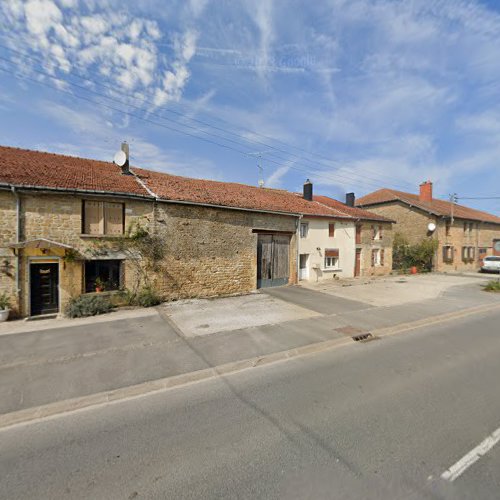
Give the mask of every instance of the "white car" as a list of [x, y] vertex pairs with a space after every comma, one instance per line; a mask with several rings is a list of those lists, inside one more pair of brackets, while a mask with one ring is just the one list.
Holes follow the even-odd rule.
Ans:
[[484, 257], [483, 262], [481, 269], [482, 272], [499, 272], [500, 274], [500, 256], [486, 256], [488, 257]]

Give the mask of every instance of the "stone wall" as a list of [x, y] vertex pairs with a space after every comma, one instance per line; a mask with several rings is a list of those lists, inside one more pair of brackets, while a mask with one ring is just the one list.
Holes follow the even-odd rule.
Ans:
[[[480, 266], [478, 248], [487, 248], [487, 256], [492, 254], [492, 244], [494, 239], [500, 239], [500, 229], [499, 225], [455, 219], [449, 230], [449, 234], [446, 233], [446, 219], [428, 214], [420, 210], [397, 201], [394, 202], [367, 207], [370, 211], [389, 218], [397, 222], [393, 227], [393, 231], [403, 234], [410, 243], [418, 243], [425, 238], [432, 237], [438, 239], [439, 246], [434, 259], [434, 269], [438, 271], [477, 271]], [[462, 257], [462, 246], [471, 246], [475, 248], [475, 258], [473, 262], [463, 262]], [[451, 245], [454, 249], [454, 258], [452, 263], [445, 262], [443, 258], [443, 245]], [[473, 232], [464, 232], [464, 222], [473, 222]], [[433, 234], [428, 233], [428, 224], [431, 222], [435, 223], [437, 228]]]
[[165, 259], [158, 277], [158, 286], [168, 299], [225, 295], [249, 292], [256, 288], [257, 274], [257, 233], [252, 231], [256, 229], [291, 232], [290, 255], [290, 283], [297, 283], [297, 254], [295, 217], [182, 205], [160, 203], [158, 207], [158, 234], [165, 237]]
[[[257, 252], [257, 235], [253, 229], [284, 231], [291, 233], [290, 258], [290, 284], [297, 281], [296, 217], [220, 209], [162, 203], [155, 207], [154, 201], [110, 198], [109, 201], [125, 202], [125, 228], [138, 224], [151, 232], [156, 231], [164, 242], [164, 257], [150, 277], [167, 299], [224, 295], [248, 292], [256, 288]], [[125, 259], [124, 286], [131, 289], [136, 286], [138, 270], [143, 268], [141, 262], [131, 257], [133, 252], [119, 252], [124, 238], [82, 235], [82, 197], [58, 194], [21, 193], [22, 241], [44, 238], [72, 246], [84, 258], [99, 258], [100, 253], [108, 256], [118, 254]], [[15, 258], [11, 249], [3, 248], [0, 253], [0, 265], [6, 268], [5, 272], [0, 271], [0, 292], [5, 291], [11, 296], [15, 312], [21, 315], [29, 315], [29, 263], [34, 260], [59, 263], [61, 310], [68, 300], [84, 291], [84, 260], [66, 261], [64, 249], [20, 249], [20, 272], [21, 294], [18, 304], [15, 289]], [[16, 212], [14, 196], [11, 192], [0, 191], [0, 247], [15, 243]], [[106, 201], [106, 198], [86, 197], [84, 199], [96, 199]]]
[[[392, 259], [393, 229], [391, 223], [369, 222], [365, 222], [361, 224], [361, 244], [357, 244], [356, 247], [361, 249], [361, 276], [377, 276], [390, 274], [392, 270]], [[383, 265], [372, 266], [372, 260], [371, 258], [373, 249], [384, 249], [384, 258]], [[377, 240], [372, 239], [373, 231], [371, 226], [382, 226], [382, 238]]]

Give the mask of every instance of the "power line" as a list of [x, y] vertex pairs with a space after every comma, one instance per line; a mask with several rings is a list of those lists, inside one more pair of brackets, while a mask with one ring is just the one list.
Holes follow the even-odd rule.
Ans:
[[[188, 132], [153, 121], [136, 114], [128, 112], [101, 102], [99, 102], [100, 105], [112, 110], [170, 130], [179, 133], [237, 152], [246, 156], [250, 156], [250, 152], [241, 150]], [[39, 85], [42, 85], [52, 89], [89, 102], [96, 105], [96, 101], [49, 84], [24, 75], [14, 75], [5, 69], [0, 68], [8, 74], [16, 78], [30, 81]], [[61, 81], [77, 87], [101, 97], [118, 103], [123, 105], [123, 102], [100, 93], [73, 83], [39, 70], [33, 70], [55, 80]], [[336, 178], [328, 176], [322, 172], [321, 177], [329, 179], [337, 183], [339, 179], [346, 179], [350, 182], [358, 182], [356, 179], [343, 174], [337, 174]], [[312, 170], [308, 170], [292, 165], [286, 165], [288, 168], [310, 174]], [[280, 166], [284, 166], [283, 163], [268, 158], [267, 161]], [[365, 183], [379, 188], [379, 185], [365, 180]], [[143, 112], [148, 112], [143, 109], [133, 105], [127, 104]], [[151, 112], [148, 114], [152, 114], [162, 119], [166, 119], [160, 115]], [[9, 60], [0, 56], [0, 58], [10, 64], [14, 64]], [[291, 160], [283, 160], [282, 161], [288, 162]]]
[[[255, 140], [251, 140], [236, 133], [195, 118], [187, 116], [183, 113], [167, 108], [163, 108], [166, 112], [174, 114], [183, 118], [223, 132], [236, 137], [250, 144], [258, 144], [282, 153], [290, 157], [302, 160], [309, 161], [308, 159], [290, 152], [260, 141]], [[146, 112], [165, 120], [172, 122], [213, 137], [242, 146], [241, 142], [224, 137], [175, 120], [170, 119], [156, 113], [128, 103], [131, 106], [143, 112]], [[157, 106], [151, 101], [117, 92], [115, 88], [100, 82], [96, 82], [88, 78], [75, 73], [77, 77], [94, 85], [103, 87], [109, 90], [113, 93], [153, 106]], [[123, 102], [81, 86], [75, 83], [31, 67], [30, 69], [55, 80], [59, 80], [82, 89], [82, 90], [95, 93], [101, 97], [123, 104]], [[311, 153], [273, 138], [268, 139], [284, 144], [296, 150], [302, 151], [311, 156], [312, 155], [325, 158], [329, 163], [338, 163], [341, 167], [350, 165], [347, 163], [343, 164], [339, 161], [333, 160], [313, 152]], [[43, 66], [44, 61], [22, 52], [4, 45], [0, 44], [0, 46], [25, 58], [34, 61]], [[358, 177], [362, 176], [365, 179], [369, 179], [377, 182], [381, 182], [383, 177], [389, 179], [392, 184], [393, 178], [377, 172], [378, 178], [370, 177], [359, 173]], [[346, 173], [337, 175], [347, 179], [357, 179], [357, 177]], [[272, 152], [267, 152], [282, 161], [290, 161], [290, 158], [283, 158]], [[268, 137], [257, 132], [249, 131], [252, 134], [263, 137]], [[9, 64], [14, 64], [14, 62], [8, 59], [0, 57]], [[332, 168], [332, 166], [318, 161], [320, 165]], [[402, 187], [396, 183], [392, 186]], [[411, 184], [405, 182], [408, 186]]]
[[[74, 98], [83, 100], [95, 105], [97, 104], [113, 111], [127, 115], [174, 132], [183, 134], [239, 153], [249, 157], [250, 153], [232, 147], [206, 138], [197, 136], [188, 132], [180, 130], [127, 111], [114, 107], [102, 102], [97, 102], [91, 99], [65, 90], [41, 81], [22, 75], [16, 75], [3, 68], [0, 67], [0, 70], [9, 75], [17, 79], [29, 81], [39, 85], [42, 85], [54, 90], [64, 93]], [[303, 172], [309, 173], [311, 171], [291, 165], [285, 165], [291, 169]], [[279, 166], [284, 166], [282, 163], [269, 159], [267, 161], [275, 164]], [[322, 174], [322, 177], [330, 179], [337, 182], [339, 180]], [[339, 174], [338, 177], [342, 178], [343, 176]], [[58, 79], [56, 76], [52, 78]], [[102, 97], [107, 98], [107, 96]]]
[[496, 200], [500, 199], [500, 196], [484, 197], [462, 197], [460, 196], [456, 198], [462, 200]]

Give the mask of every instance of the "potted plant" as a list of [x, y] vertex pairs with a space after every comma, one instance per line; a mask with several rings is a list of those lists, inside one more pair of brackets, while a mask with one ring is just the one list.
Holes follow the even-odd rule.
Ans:
[[10, 311], [10, 302], [9, 298], [6, 293], [4, 293], [0, 295], [0, 322], [2, 322], [7, 321]]
[[95, 289], [97, 293], [103, 292], [105, 288], [105, 284], [103, 280], [99, 277], [97, 277], [95, 281]]

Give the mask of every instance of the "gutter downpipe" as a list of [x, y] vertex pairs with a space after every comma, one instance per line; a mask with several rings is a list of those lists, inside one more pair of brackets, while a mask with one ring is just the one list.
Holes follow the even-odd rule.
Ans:
[[[11, 188], [12, 193], [16, 200], [16, 243], [20, 243], [21, 233], [21, 200], [19, 194], [13, 185]], [[20, 275], [20, 249], [17, 249], [16, 254], [16, 267], [15, 272], [16, 290], [16, 294], [18, 305], [18, 311], [20, 315], [21, 309], [21, 298]]]
[[300, 241], [300, 222], [303, 217], [303, 214], [300, 214], [296, 220], [296, 267], [297, 285], [299, 284], [300, 278], [300, 247], [299, 249]]

